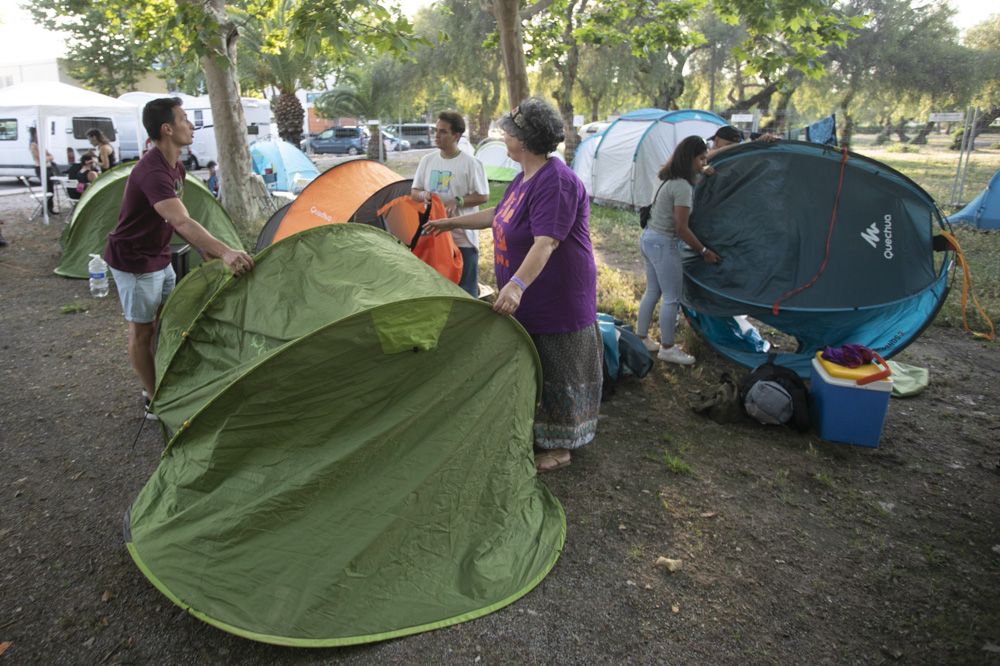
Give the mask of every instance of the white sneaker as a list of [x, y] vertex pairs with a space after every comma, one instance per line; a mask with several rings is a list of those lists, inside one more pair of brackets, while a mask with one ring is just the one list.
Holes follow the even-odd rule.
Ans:
[[643, 344], [647, 351], [651, 352], [655, 352], [659, 350], [660, 346], [658, 342], [653, 340], [648, 337], [643, 337], [642, 340]]
[[669, 347], [661, 347], [657, 355], [658, 359], [682, 365], [691, 365], [695, 363], [695, 358], [691, 355], [687, 354], [676, 345]]
[[151, 421], [159, 421], [158, 417], [150, 410], [151, 406], [151, 402], [147, 397], [144, 402], [144, 419]]

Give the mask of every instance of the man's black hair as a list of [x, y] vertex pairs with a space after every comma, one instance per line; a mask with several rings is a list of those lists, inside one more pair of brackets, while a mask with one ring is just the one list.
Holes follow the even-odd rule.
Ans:
[[464, 119], [461, 114], [456, 111], [447, 110], [439, 113], [438, 120], [446, 122], [450, 125], [452, 133], [457, 134], [463, 134], [466, 129], [466, 125]]
[[178, 97], [171, 97], [169, 98], [159, 98], [152, 100], [146, 104], [143, 110], [142, 119], [143, 125], [147, 133], [151, 140], [156, 141], [161, 140], [161, 127], [164, 123], [172, 124], [174, 120], [173, 108], [182, 106], [182, 100]]

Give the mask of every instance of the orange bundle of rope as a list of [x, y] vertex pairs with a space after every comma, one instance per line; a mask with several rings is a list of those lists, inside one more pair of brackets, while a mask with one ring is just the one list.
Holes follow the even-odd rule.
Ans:
[[[972, 280], [971, 269], [956, 237], [951, 232], [941, 231], [940, 236], [945, 239], [955, 252], [958, 266], [963, 270], [962, 289], [962, 319], [964, 330], [979, 338], [991, 341], [995, 339], [995, 329], [993, 323], [980, 304], [972, 290]], [[967, 311], [970, 298], [980, 317], [988, 326], [988, 332], [980, 332], [972, 330], [967, 320]]]

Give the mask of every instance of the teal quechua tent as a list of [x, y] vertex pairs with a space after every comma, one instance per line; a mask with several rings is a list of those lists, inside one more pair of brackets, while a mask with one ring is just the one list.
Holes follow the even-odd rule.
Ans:
[[264, 178], [269, 188], [273, 190], [297, 193], [320, 174], [314, 163], [298, 148], [283, 140], [255, 141], [250, 147], [253, 170]]
[[683, 306], [695, 330], [720, 353], [749, 368], [764, 362], [768, 356], [739, 334], [732, 317], [748, 314], [794, 339], [794, 345], [782, 344], [776, 361], [808, 377], [812, 357], [826, 346], [862, 344], [889, 358], [909, 345], [932, 321], [947, 297], [954, 253], [938, 249], [934, 235], [948, 226], [931, 197], [917, 184], [891, 167], [860, 155], [812, 143], [785, 141], [775, 143], [751, 142], [720, 153], [712, 161], [715, 172], [696, 186], [690, 226], [700, 241], [723, 257], [721, 264], [711, 265], [694, 252], [685, 252]]
[[439, 628], [485, 615], [517, 600], [540, 582], [557, 561], [566, 534], [562, 508], [535, 475], [531, 427], [542, 373], [531, 339], [513, 319], [500, 316], [428, 267], [390, 234], [364, 224], [323, 225], [291, 236], [261, 251], [253, 272], [235, 279], [215, 260], [192, 272], [170, 296], [163, 313], [153, 405], [169, 438], [159, 466], [126, 513], [126, 546], [141, 571], [170, 600], [205, 622], [249, 639], [290, 646], [317, 647], [367, 643]]

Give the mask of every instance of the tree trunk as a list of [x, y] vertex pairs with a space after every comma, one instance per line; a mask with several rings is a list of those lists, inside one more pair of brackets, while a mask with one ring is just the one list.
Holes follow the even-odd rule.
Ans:
[[[563, 43], [569, 46], [565, 58], [565, 62], [561, 64], [556, 63], [556, 67], [560, 74], [559, 89], [555, 95], [564, 124], [565, 139], [564, 146], [564, 159], [567, 164], [572, 164], [576, 146], [579, 140], [574, 123], [573, 89], [576, 82], [579, 62], [579, 48], [573, 35], [574, 25], [574, 16], [577, 11], [577, 4], [574, 0], [567, 5], [563, 36]], [[583, 13], [588, 0], [581, 0], [578, 12]]]
[[509, 107], [513, 108], [530, 95], [523, 44], [518, 0], [492, 0], [491, 4], [497, 24], [503, 61], [506, 77]]
[[678, 108], [677, 101], [684, 92], [685, 88], [685, 81], [683, 71], [689, 54], [671, 50], [670, 55], [674, 62], [669, 72], [663, 78], [654, 103], [654, 107], [666, 110], [672, 110]]
[[365, 156], [369, 159], [381, 162], [385, 162], [385, 155], [382, 144], [382, 140], [379, 125], [368, 125], [370, 135]]
[[[973, 136], [975, 138], [1000, 116], [1000, 105], [994, 105], [979, 115], [974, 129]], [[953, 141], [949, 148], [952, 150], [959, 150], [961, 147], [964, 128], [960, 127], [953, 135]]]
[[302, 138], [303, 123], [305, 114], [301, 103], [295, 95], [295, 91], [279, 90], [274, 107], [274, 113], [278, 128], [279, 137], [297, 147], [299, 146]]
[[894, 131], [897, 135], [901, 143], [907, 143], [910, 141], [910, 137], [905, 133], [905, 129], [907, 120], [905, 117], [901, 117], [899, 123], [895, 126]]
[[[226, 15], [224, 0], [209, 0], [203, 4], [207, 18], [218, 30], [214, 32], [213, 43], [205, 45], [207, 52], [200, 60], [204, 73], [212, 110], [215, 136], [219, 151], [219, 164], [221, 175], [220, 200], [245, 243], [252, 243], [267, 220], [276, 208], [262, 178], [253, 172], [246, 134], [246, 120], [241, 103], [239, 86], [236, 76], [236, 45], [239, 31]], [[179, 4], [193, 0], [178, 0]]]
[[771, 99], [779, 87], [776, 83], [768, 83], [764, 88], [749, 98], [738, 100], [726, 111], [722, 115], [728, 115], [740, 111], [746, 111], [755, 107], [762, 109], [769, 108]]
[[932, 121], [928, 121], [920, 130], [916, 136], [910, 141], [910, 145], [925, 145], [928, 143], [927, 138], [930, 133], [933, 129], [935, 123]]
[[847, 91], [841, 101], [840, 106], [843, 124], [840, 143], [843, 148], [848, 149], [851, 143], [853, 137], [854, 119], [849, 112], [850, 106], [857, 92], [857, 85], [858, 81], [856, 75], [851, 75], [848, 81]]
[[777, 93], [777, 101], [771, 111], [771, 116], [769, 121], [762, 127], [762, 131], [778, 134], [783, 134], [787, 126], [787, 111], [792, 97], [804, 78], [803, 74], [797, 72], [793, 72], [787, 75], [785, 84]]
[[591, 108], [591, 122], [597, 122], [600, 117], [599, 112], [602, 96], [593, 95], [589, 100]]
[[874, 145], [878, 146], [886, 143], [890, 141], [893, 128], [891, 118], [887, 117], [881, 120], [881, 126], [882, 128], [874, 141]]

